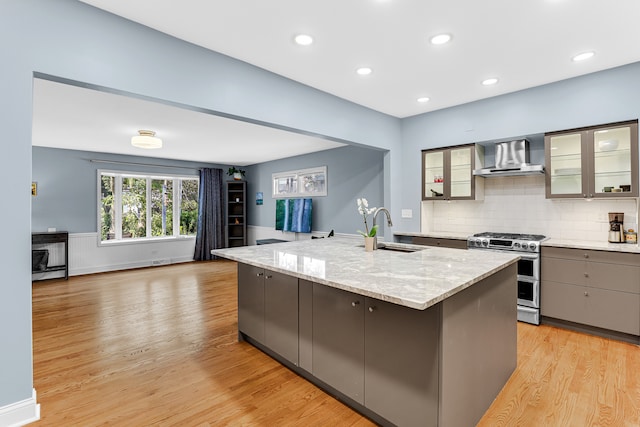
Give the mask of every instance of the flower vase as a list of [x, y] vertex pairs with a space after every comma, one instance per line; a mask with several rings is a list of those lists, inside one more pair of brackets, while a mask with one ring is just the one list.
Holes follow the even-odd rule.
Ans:
[[374, 249], [374, 245], [375, 237], [364, 237], [365, 241], [365, 251], [368, 252], [372, 252]]

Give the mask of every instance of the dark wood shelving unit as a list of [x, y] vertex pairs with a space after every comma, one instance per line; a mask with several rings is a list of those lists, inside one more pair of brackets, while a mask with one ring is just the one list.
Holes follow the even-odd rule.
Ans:
[[[36, 232], [32, 233], [32, 249], [37, 249], [43, 245], [58, 244], [62, 244], [64, 253], [64, 263], [59, 265], [49, 266], [42, 270], [32, 271], [32, 274], [39, 274], [60, 271], [64, 271], [64, 279], [68, 280], [68, 232], [64, 231], [59, 232]], [[41, 280], [47, 280], [45, 279], [33, 279], [34, 281]]]
[[225, 216], [226, 231], [225, 236], [225, 247], [238, 247], [247, 245], [246, 206], [246, 181], [235, 180], [226, 182], [225, 201], [225, 205], [226, 209]]

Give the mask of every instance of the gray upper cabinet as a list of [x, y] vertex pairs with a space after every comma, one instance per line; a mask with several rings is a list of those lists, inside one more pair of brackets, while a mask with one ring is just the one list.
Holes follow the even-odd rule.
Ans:
[[546, 198], [595, 198], [618, 197], [638, 197], [638, 120], [634, 121], [549, 133], [545, 134], [546, 182]]
[[484, 179], [473, 176], [473, 170], [482, 164], [484, 156], [484, 147], [475, 144], [422, 151], [422, 200], [482, 200], [484, 196]]

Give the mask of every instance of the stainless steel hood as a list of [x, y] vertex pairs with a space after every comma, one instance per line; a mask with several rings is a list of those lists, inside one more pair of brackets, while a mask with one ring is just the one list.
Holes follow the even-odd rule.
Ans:
[[544, 166], [539, 164], [533, 164], [529, 163], [529, 141], [524, 139], [495, 143], [495, 166], [486, 167], [481, 169], [477, 169], [472, 172], [474, 176], [490, 177], [505, 176], [534, 175], [544, 174]]

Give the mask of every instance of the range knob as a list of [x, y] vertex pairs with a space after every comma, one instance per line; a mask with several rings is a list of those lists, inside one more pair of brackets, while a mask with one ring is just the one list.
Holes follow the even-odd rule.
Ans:
[[521, 246], [522, 245], [518, 242], [516, 242], [513, 244], [514, 248], [519, 249]]
[[482, 242], [482, 246], [486, 247], [488, 246], [488, 242], [487, 240], [483, 240]]
[[529, 248], [531, 251], [535, 251], [537, 247], [537, 244], [532, 242], [532, 243], [529, 244]]

